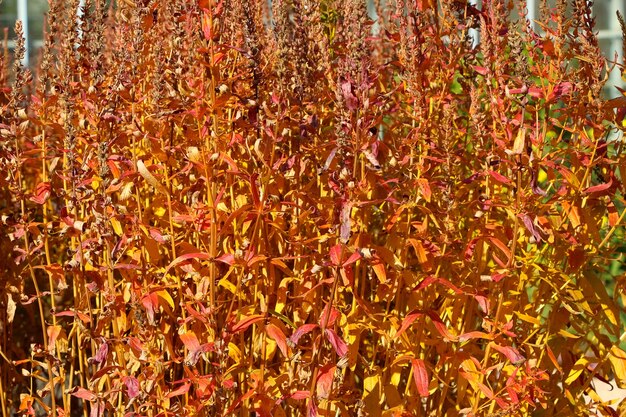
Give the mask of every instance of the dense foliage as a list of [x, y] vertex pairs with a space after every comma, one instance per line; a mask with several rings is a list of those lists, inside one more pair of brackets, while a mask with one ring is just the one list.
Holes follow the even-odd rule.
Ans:
[[621, 136], [625, 128], [626, 97], [608, 101], [602, 97], [611, 63], [601, 56], [589, 2], [559, 0], [553, 10], [544, 3], [536, 32], [524, 18], [525, 1], [483, 0], [480, 10], [464, 0], [379, 2], [368, 14], [364, 1], [296, 0], [253, 1], [231, 0], [124, 0], [111, 5], [103, 0], [87, 0], [80, 20], [75, 17], [80, 0], [50, 0], [45, 46], [34, 73], [22, 66], [23, 44], [19, 36], [14, 56], [5, 55], [0, 72], [0, 398], [3, 415], [114, 416], [494, 416], [618, 415], [593, 392], [599, 380], [626, 384], [626, 354], [622, 349], [624, 203], [626, 156]]

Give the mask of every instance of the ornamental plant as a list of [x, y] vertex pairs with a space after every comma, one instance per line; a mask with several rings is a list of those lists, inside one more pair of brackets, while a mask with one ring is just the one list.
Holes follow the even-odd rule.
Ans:
[[526, 1], [484, 0], [480, 9], [467, 1], [405, 0], [382, 2], [311, 0], [244, 1], [238, 0], [86, 0], [79, 15], [79, 0], [50, 0], [44, 45], [36, 68], [23, 67], [24, 42], [19, 21], [15, 50], [0, 61], [0, 403], [2, 415], [99, 416], [518, 416], [621, 415], [626, 410], [601, 399], [596, 388], [605, 381], [626, 389], [624, 314], [624, 236], [626, 157], [623, 140], [626, 96], [605, 100], [609, 70], [624, 64], [601, 56], [589, 0], [557, 1], [553, 9], [544, 1], [535, 27], [525, 19]]

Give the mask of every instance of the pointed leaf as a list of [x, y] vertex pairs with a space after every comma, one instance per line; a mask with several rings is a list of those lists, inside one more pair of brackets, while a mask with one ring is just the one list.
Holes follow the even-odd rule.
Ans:
[[269, 323], [265, 328], [267, 333], [276, 343], [281, 352], [285, 357], [289, 357], [288, 346], [287, 348], [286, 337], [282, 330], [276, 325]]
[[327, 364], [322, 367], [319, 372], [316, 384], [317, 388], [317, 396], [320, 398], [329, 398], [330, 394], [334, 377], [336, 366], [331, 364]]
[[525, 361], [525, 358], [515, 348], [508, 346], [501, 346], [493, 342], [489, 343], [493, 349], [501, 353], [509, 359], [509, 361], [515, 365], [519, 365]]
[[312, 331], [314, 329], [318, 327], [318, 325], [316, 324], [305, 324], [301, 326], [291, 335], [290, 340], [295, 344], [297, 344], [300, 338], [305, 335]]
[[347, 354], [348, 348], [345, 342], [331, 329], [325, 329], [326, 336], [329, 341], [335, 350], [338, 356], [343, 357]]
[[418, 392], [421, 397], [425, 397], [429, 396], [429, 391], [428, 387], [429, 385], [429, 378], [427, 370], [424, 361], [420, 359], [412, 359], [411, 364], [412, 364], [414, 380], [418, 390]]
[[234, 325], [231, 330], [233, 334], [242, 331], [244, 331], [253, 324], [263, 320], [266, 316], [262, 314], [256, 314], [246, 317], [244, 316], [238, 323]]
[[397, 338], [408, 329], [415, 320], [422, 315], [423, 315], [423, 312], [418, 310], [419, 311], [414, 311], [408, 314], [407, 315], [402, 322], [402, 324], [395, 336], [395, 338]]

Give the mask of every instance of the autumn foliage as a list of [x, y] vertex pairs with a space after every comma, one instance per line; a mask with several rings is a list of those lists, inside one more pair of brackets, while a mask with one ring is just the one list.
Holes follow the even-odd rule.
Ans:
[[544, 5], [535, 26], [525, 20], [525, 1], [484, 0], [480, 9], [463, 0], [374, 2], [368, 11], [365, 1], [297, 0], [252, 1], [234, 0], [123, 0], [111, 5], [103, 0], [88, 0], [78, 19], [79, 0], [50, 0], [45, 46], [33, 71], [22, 67], [23, 43], [18, 23], [15, 54], [5, 54], [0, 71], [0, 394], [2, 415], [101, 416], [562, 416], [618, 413], [596, 395], [597, 380], [626, 384], [623, 312], [626, 151], [620, 134], [625, 130], [626, 97], [606, 100], [608, 70], [623, 65], [601, 55], [589, 2], [558, 0], [555, 9]]

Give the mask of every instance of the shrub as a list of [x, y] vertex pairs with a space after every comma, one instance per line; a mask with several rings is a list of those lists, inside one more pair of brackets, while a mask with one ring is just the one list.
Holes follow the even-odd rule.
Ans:
[[[247, 416], [323, 415], [328, 416], [587, 415], [596, 411], [615, 415], [594, 391], [597, 381], [615, 379], [623, 388], [626, 376], [622, 315], [625, 155], [621, 135], [626, 106], [623, 97], [608, 102], [602, 95], [611, 63], [601, 56], [589, 2], [580, 0], [543, 8], [538, 33], [503, 0], [490, 0], [481, 10], [463, 1], [378, 2], [369, 13], [363, 1], [274, 0], [272, 4], [231, 0], [125, 0], [109, 7], [104, 0], [87, 0], [82, 18], [75, 18], [79, 0], [50, 1], [45, 47], [34, 75], [21, 65], [23, 42], [3, 61], [0, 129], [1, 360], [0, 396], [3, 415]], [[523, 17], [525, 1], [514, 2]], [[481, 35], [473, 48], [472, 29]]]

